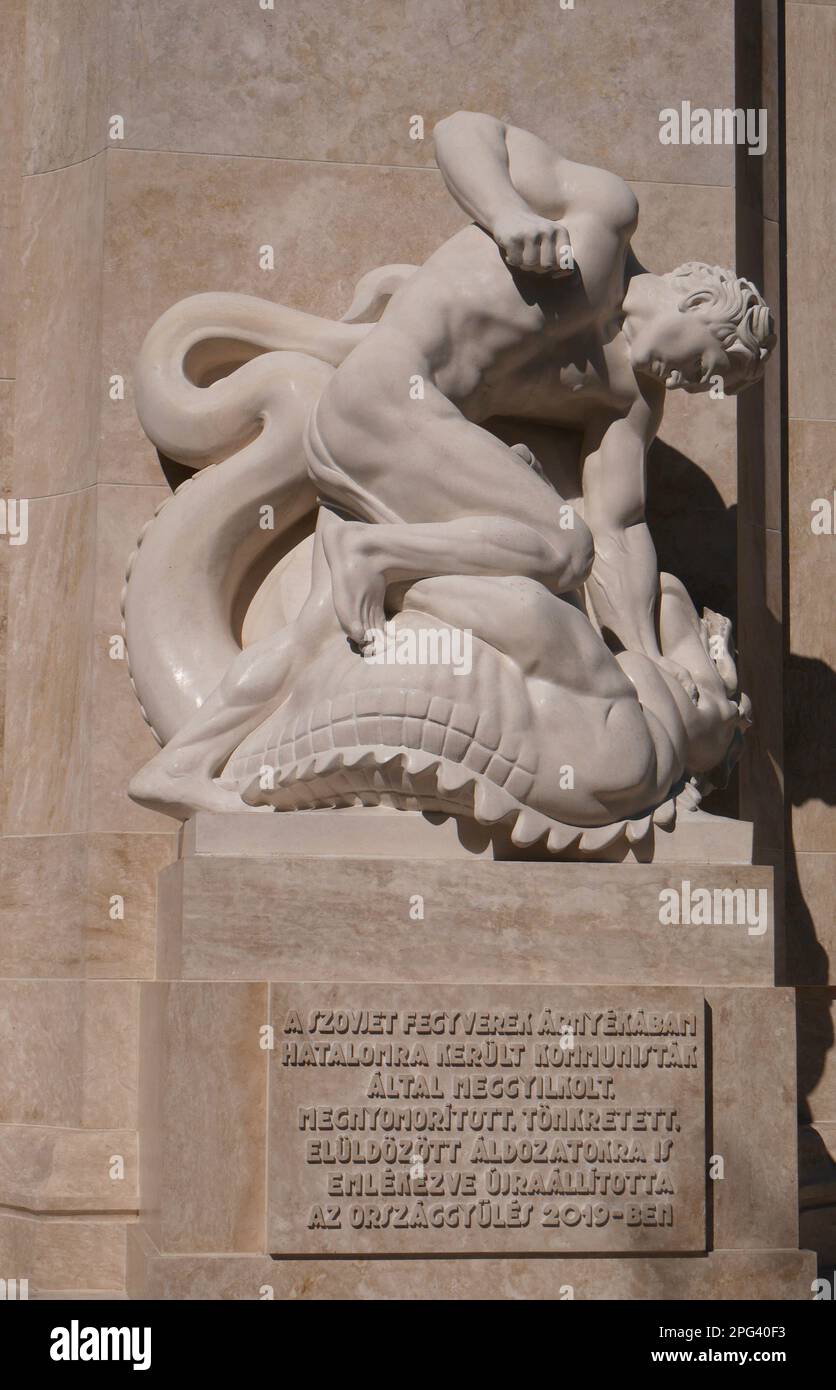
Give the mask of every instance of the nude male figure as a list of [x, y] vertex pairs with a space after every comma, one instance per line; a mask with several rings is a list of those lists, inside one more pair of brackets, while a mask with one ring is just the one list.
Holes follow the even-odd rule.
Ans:
[[[437, 161], [449, 190], [474, 221], [450, 239], [394, 294], [379, 323], [335, 371], [309, 423], [306, 444], [309, 469], [325, 500], [342, 511], [343, 520], [321, 513], [311, 601], [292, 627], [243, 651], [210, 699], [135, 781], [131, 793], [148, 804], [182, 803], [222, 809], [238, 799], [211, 781], [233, 748], [287, 696], [300, 636], [330, 633], [335, 617], [360, 649], [385, 620], [384, 602], [388, 586], [451, 575], [518, 576], [537, 581], [556, 596], [585, 586], [592, 617], [613, 651], [643, 655], [696, 697], [690, 674], [661, 654], [657, 632], [658, 565], [644, 514], [646, 453], [659, 428], [667, 390], [705, 391], [719, 379], [730, 394], [759, 377], [774, 340], [771, 315], [756, 289], [730, 272], [693, 262], [661, 277], [641, 269], [630, 249], [639, 209], [628, 184], [613, 174], [569, 161], [535, 136], [487, 116], [460, 111], [435, 127]], [[565, 502], [540, 474], [525, 448], [509, 448], [481, 425], [498, 414], [572, 427], [582, 435], [583, 512], [567, 527]], [[451, 584], [452, 606], [446, 621], [468, 626]], [[410, 384], [423, 382], [423, 399], [411, 399]], [[322, 593], [326, 559], [333, 597]]]
[[[598, 624], [626, 648], [660, 659], [654, 616], [658, 584], [656, 556], [644, 517], [646, 452], [660, 426], [666, 389], [707, 390], [713, 377], [735, 392], [759, 371], [771, 338], [770, 316], [756, 290], [727, 273], [657, 276], [640, 270], [629, 250], [639, 211], [635, 196], [621, 178], [558, 156], [536, 137], [486, 116], [463, 112], [441, 121], [435, 131], [437, 160], [449, 190], [475, 222], [447, 241], [393, 299], [376, 332], [354, 350], [323, 393], [310, 434], [309, 465], [324, 494], [364, 521], [430, 523], [400, 531], [385, 525], [340, 528], [326, 544], [338, 613], [348, 634], [362, 646], [365, 630], [380, 626], [386, 584], [433, 574], [522, 574], [560, 594], [587, 581]], [[567, 532], [561, 499], [480, 424], [495, 414], [535, 419], [582, 430], [584, 520]], [[417, 375], [424, 381], [424, 400], [410, 401], [407, 386]], [[679, 306], [694, 291], [696, 302], [688, 313]], [[561, 269], [570, 251], [575, 269]]]

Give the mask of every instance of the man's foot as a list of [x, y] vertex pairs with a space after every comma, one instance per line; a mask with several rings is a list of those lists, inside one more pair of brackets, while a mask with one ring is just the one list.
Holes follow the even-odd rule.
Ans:
[[158, 764], [159, 755], [136, 774], [129, 784], [128, 793], [133, 800], [149, 809], [184, 820], [200, 810], [216, 812], [239, 812], [269, 809], [249, 806], [242, 801], [237, 790], [225, 787], [203, 774], [194, 772], [179, 774], [169, 772]]
[[374, 525], [357, 522], [345, 522], [337, 526], [333, 526], [323, 533], [323, 544], [331, 575], [334, 606], [341, 625], [350, 639], [362, 650], [374, 644], [375, 634], [385, 630], [386, 619], [384, 603], [387, 583], [373, 535]]
[[737, 692], [738, 680], [734, 656], [732, 625], [730, 619], [704, 607], [701, 626], [708, 653], [716, 668], [726, 690], [730, 696]]

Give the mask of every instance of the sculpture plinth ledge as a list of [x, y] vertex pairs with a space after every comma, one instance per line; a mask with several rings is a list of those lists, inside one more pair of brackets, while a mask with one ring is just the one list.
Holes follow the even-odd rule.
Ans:
[[146, 527], [129, 569], [124, 611], [131, 672], [143, 711], [163, 748], [130, 785], [135, 800], [184, 820], [199, 811], [291, 811], [376, 805], [499, 828], [512, 847], [572, 857], [616, 857], [671, 830], [678, 818], [700, 822], [699, 796], [728, 775], [749, 718], [748, 700], [739, 692], [730, 623], [709, 609], [698, 615], [681, 581], [659, 569], [644, 515], [646, 459], [670, 391], [732, 393], [759, 377], [775, 340], [771, 315], [755, 287], [722, 268], [691, 262], [661, 276], [642, 268], [630, 248], [639, 208], [629, 186], [611, 173], [570, 162], [531, 135], [485, 116], [460, 111], [435, 128], [438, 163], [450, 191], [472, 220], [420, 266], [390, 265], [364, 275], [344, 319], [331, 321], [247, 296], [216, 293], [188, 298], [160, 317], [142, 347], [135, 382], [140, 421], [161, 455], [195, 470]]

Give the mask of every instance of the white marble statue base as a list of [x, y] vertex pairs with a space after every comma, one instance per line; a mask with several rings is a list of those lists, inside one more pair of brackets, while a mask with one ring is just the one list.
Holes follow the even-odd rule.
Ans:
[[[196, 855], [276, 856], [299, 855], [380, 858], [450, 859], [477, 858], [492, 860], [535, 859], [548, 862], [557, 858], [540, 845], [524, 850], [516, 847], [502, 828], [483, 827], [470, 819], [377, 807], [285, 812], [198, 813], [186, 822], [181, 833], [181, 858]], [[654, 826], [646, 841], [633, 845], [622, 842], [589, 855], [569, 850], [562, 858], [613, 862], [639, 862], [742, 865], [752, 863], [752, 823], [680, 809], [675, 826], [669, 832]]]

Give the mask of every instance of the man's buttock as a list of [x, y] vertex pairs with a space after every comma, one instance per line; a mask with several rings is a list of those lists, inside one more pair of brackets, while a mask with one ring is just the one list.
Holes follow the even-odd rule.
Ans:
[[[328, 428], [329, 440], [323, 435], [322, 416], [329, 416], [328, 404], [322, 398], [311, 412], [306, 423], [303, 440], [308, 472], [322, 499], [335, 505], [352, 516], [372, 522], [399, 522], [401, 517], [385, 505], [371, 488], [361, 481], [362, 469], [357, 466], [358, 437], [355, 428], [340, 421], [338, 414], [332, 412]], [[369, 458], [368, 433], [365, 437], [367, 446], [365, 457]]]

